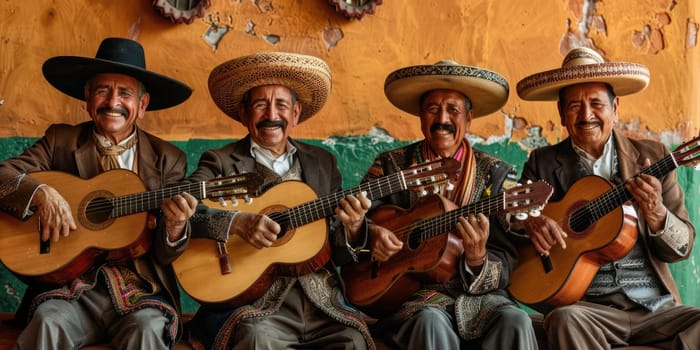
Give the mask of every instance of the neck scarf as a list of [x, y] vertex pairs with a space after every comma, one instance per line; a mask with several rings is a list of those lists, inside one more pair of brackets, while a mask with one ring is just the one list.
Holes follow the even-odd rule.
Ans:
[[99, 140], [96, 140], [97, 149], [100, 155], [100, 163], [103, 170], [104, 171], [121, 168], [119, 164], [118, 157], [123, 153], [137, 144], [137, 137], [135, 136], [130, 139], [123, 145], [119, 145], [103, 146]]

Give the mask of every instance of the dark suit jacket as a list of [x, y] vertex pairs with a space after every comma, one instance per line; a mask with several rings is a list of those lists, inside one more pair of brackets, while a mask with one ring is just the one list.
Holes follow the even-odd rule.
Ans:
[[[86, 122], [75, 126], [63, 124], [51, 125], [46, 131], [44, 136], [20, 155], [4, 161], [0, 163], [0, 183], [10, 183], [23, 173], [52, 170], [66, 172], [86, 179], [94, 177], [100, 173], [98, 152], [94, 142], [92, 122]], [[138, 174], [148, 190], [155, 190], [182, 180], [186, 172], [186, 157], [183, 152], [171, 144], [138, 128], [137, 154], [138, 158]], [[173, 270], [170, 263], [185, 250], [187, 241], [173, 248], [166, 243], [167, 236], [161, 224], [155, 233], [151, 249], [143, 258], [152, 265], [159, 281], [153, 281], [164, 287], [166, 296], [172, 305], [180, 312], [179, 293]], [[41, 184], [29, 175], [25, 177], [5, 196], [0, 195], [2, 210], [15, 216], [21, 218], [35, 189]]]
[[[661, 237], [652, 237], [648, 235], [645, 221], [641, 216], [638, 222], [639, 237], [645, 241], [646, 253], [667, 290], [672, 293], [676, 301], [680, 303], [680, 296], [667, 263], [686, 259], [690, 256], [695, 236], [695, 230], [690, 220], [684, 204], [684, 194], [678, 183], [675, 169], [660, 180], [662, 184], [663, 202], [669, 211], [670, 219], [678, 222], [675, 229], [682, 230], [687, 230], [687, 249], [681, 255]], [[554, 193], [550, 200], [554, 202], [562, 199], [568, 190], [582, 175], [578, 169], [578, 157], [572, 146], [571, 138], [566, 139], [555, 145], [543, 147], [532, 151], [522, 173], [523, 180], [533, 180], [544, 179], [554, 187]], [[649, 140], [638, 140], [630, 139], [614, 131], [613, 136], [617, 151], [620, 176], [623, 179], [628, 179], [642, 171], [644, 159], [648, 157], [652, 164], [670, 153], [664, 144]]]

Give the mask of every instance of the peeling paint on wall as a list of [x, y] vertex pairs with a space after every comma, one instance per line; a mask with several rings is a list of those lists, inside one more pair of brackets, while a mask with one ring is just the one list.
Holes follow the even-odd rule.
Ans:
[[321, 35], [327, 50], [329, 50], [337, 45], [337, 43], [345, 36], [341, 28], [333, 27], [327, 27], [322, 31]]
[[280, 40], [282, 38], [278, 35], [274, 34], [268, 34], [263, 36], [263, 39], [267, 42], [273, 45], [277, 44]]
[[697, 44], [698, 24], [688, 19], [687, 22], [686, 46], [686, 48], [694, 48]]
[[202, 36], [205, 42], [211, 46], [213, 50], [217, 49], [218, 44], [224, 35], [229, 31], [230, 27], [228, 26], [218, 26], [212, 23], [206, 31]]

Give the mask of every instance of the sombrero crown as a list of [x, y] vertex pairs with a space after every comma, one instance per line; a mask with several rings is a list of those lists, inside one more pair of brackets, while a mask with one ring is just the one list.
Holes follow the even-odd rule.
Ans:
[[147, 91], [150, 95], [150, 101], [147, 110], [158, 110], [174, 106], [188, 99], [192, 92], [191, 88], [183, 83], [165, 76], [146, 70], [145, 56], [143, 48], [138, 42], [123, 38], [106, 38], [100, 45], [95, 58], [71, 56], [59, 56], [48, 59], [43, 65], [42, 70], [46, 80], [59, 90], [68, 95], [81, 100], [85, 100], [84, 91], [85, 83], [97, 74], [106, 73], [115, 73], [128, 75], [133, 77], [145, 85]]
[[646, 88], [649, 82], [650, 73], [647, 67], [640, 64], [628, 62], [605, 62], [599, 53], [589, 48], [581, 47], [571, 50], [563, 60], [562, 68], [550, 70], [529, 76], [521, 80], [516, 87], [518, 94], [523, 100], [558, 100], [559, 90], [567, 86], [582, 83], [600, 82], [610, 84], [617, 96], [621, 96], [636, 93]]
[[498, 110], [506, 103], [509, 93], [509, 85], [505, 78], [498, 73], [481, 68], [461, 65], [453, 61], [444, 60], [431, 65], [422, 65], [412, 66], [396, 70], [387, 76], [384, 87], [385, 94], [390, 102], [399, 109], [416, 116], [420, 115], [420, 99], [423, 94], [432, 90], [443, 89], [455, 90], [461, 92], [471, 100], [473, 117], [485, 116]]
[[331, 76], [330, 69], [324, 61], [316, 57], [298, 54], [277, 52], [259, 53], [230, 60], [214, 68], [209, 76], [208, 84], [210, 94], [215, 103], [225, 114], [234, 119], [240, 121], [239, 106], [245, 93], [253, 88], [266, 85], [280, 85], [288, 87], [296, 93], [298, 100], [302, 106], [299, 122], [304, 121], [318, 112], [326, 102], [331, 92]]

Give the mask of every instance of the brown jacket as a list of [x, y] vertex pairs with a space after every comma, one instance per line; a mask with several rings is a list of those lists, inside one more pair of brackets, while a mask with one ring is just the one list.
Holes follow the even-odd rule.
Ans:
[[[18, 218], [22, 217], [36, 188], [41, 184], [29, 175], [22, 177], [19, 183], [12, 180], [20, 178], [23, 173], [52, 170], [66, 172], [87, 179], [92, 178], [100, 173], [99, 156], [94, 142], [92, 122], [86, 122], [75, 126], [63, 124], [51, 125], [46, 131], [44, 136], [18, 156], [0, 162], [0, 182], [6, 190], [0, 194], [0, 209]], [[143, 181], [147, 190], [155, 190], [180, 181], [184, 178], [186, 171], [186, 155], [173, 145], [137, 128], [138, 136], [137, 152], [138, 158], [138, 175]], [[165, 290], [164, 294], [172, 305], [180, 312], [179, 292], [173, 271], [170, 263], [184, 251], [188, 241], [180, 243], [176, 248], [166, 244], [167, 235], [159, 224], [159, 229], [155, 230], [151, 250], [142, 258], [152, 266], [157, 281], [149, 281], [160, 284]], [[27, 303], [32, 293], [26, 293], [23, 304]]]
[[[672, 241], [663, 235], [653, 237], [648, 234], [646, 224], [641, 216], [638, 222], [639, 237], [644, 240], [646, 253], [665, 287], [673, 296], [677, 303], [681, 302], [679, 291], [674, 281], [667, 263], [687, 259], [691, 253], [695, 236], [695, 230], [690, 220], [684, 204], [684, 194], [678, 182], [675, 170], [660, 179], [662, 185], [663, 201], [668, 210], [675, 229], [674, 236], [682, 238], [680, 242], [676, 240], [673, 244], [668, 244]], [[543, 179], [554, 187], [554, 194], [549, 201], [558, 201], [562, 199], [569, 188], [584, 175], [579, 172], [578, 157], [572, 146], [571, 138], [568, 138], [558, 144], [537, 149], [532, 151], [522, 173], [523, 180], [528, 179], [532, 180]], [[613, 136], [617, 152], [620, 176], [623, 179], [628, 179], [637, 174], [644, 168], [643, 163], [647, 157], [653, 164], [669, 153], [667, 147], [661, 143], [649, 140], [633, 140], [614, 131]], [[677, 252], [677, 247], [687, 246], [682, 255]]]

